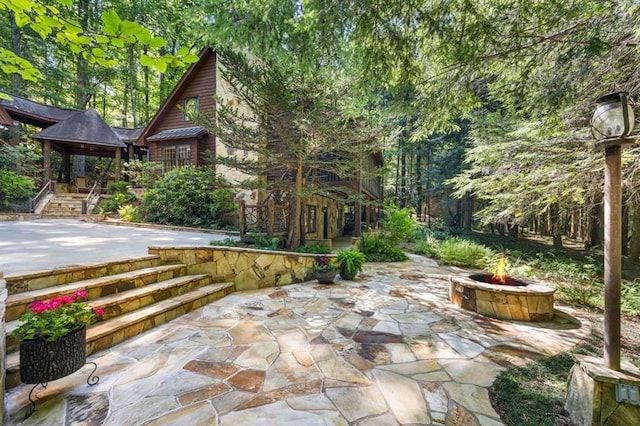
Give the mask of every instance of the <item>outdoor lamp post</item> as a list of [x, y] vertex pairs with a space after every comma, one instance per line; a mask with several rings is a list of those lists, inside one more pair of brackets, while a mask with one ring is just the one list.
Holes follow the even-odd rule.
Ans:
[[605, 95], [596, 100], [597, 106], [591, 121], [591, 131], [597, 142], [596, 149], [604, 149], [605, 153], [604, 220], [605, 224], [604, 249], [605, 312], [604, 319], [604, 361], [606, 367], [616, 371], [620, 371], [620, 344], [621, 338], [620, 325], [621, 321], [620, 298], [622, 255], [622, 231], [621, 208], [622, 200], [621, 177], [621, 149], [622, 145], [633, 142], [628, 138], [634, 126], [634, 113], [628, 101], [626, 93], [620, 92]]

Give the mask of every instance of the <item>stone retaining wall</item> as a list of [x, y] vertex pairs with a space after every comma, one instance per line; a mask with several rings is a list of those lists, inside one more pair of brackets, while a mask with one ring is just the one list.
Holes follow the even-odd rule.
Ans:
[[4, 401], [5, 379], [5, 352], [6, 354], [5, 345], [5, 319], [4, 321], [5, 313], [5, 302], [7, 297], [6, 284], [1, 271], [0, 274], [0, 336], [3, 336], [0, 339], [0, 423], [2, 423], [4, 416]]
[[208, 273], [217, 278], [235, 282], [236, 290], [251, 290], [284, 285], [311, 280], [315, 263], [315, 255], [311, 254], [295, 253], [231, 247], [161, 247], [149, 247], [149, 254], [159, 255], [163, 263], [185, 263], [189, 274]]
[[3, 221], [15, 221], [34, 220], [39, 218], [41, 216], [31, 213], [0, 213], [0, 222]]

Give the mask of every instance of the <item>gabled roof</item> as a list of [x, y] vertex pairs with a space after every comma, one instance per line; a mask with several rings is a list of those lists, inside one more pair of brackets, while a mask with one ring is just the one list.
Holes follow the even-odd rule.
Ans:
[[199, 53], [199, 59], [188, 68], [172, 91], [146, 127], [138, 139], [135, 145], [144, 145], [145, 139], [148, 135], [152, 134], [155, 129], [162, 121], [165, 116], [180, 97], [191, 77], [206, 63], [210, 56], [215, 53], [211, 47], [207, 46], [202, 49]]
[[90, 109], [80, 112], [76, 112], [73, 116], [61, 122], [51, 126], [34, 135], [34, 139], [55, 141], [62, 142], [125, 148], [126, 146], [115, 132], [102, 118], [94, 109]]
[[147, 138], [148, 141], [154, 141], [174, 139], [181, 139], [195, 137], [199, 137], [205, 134], [206, 130], [200, 126], [196, 126], [192, 127], [171, 129], [164, 130]]

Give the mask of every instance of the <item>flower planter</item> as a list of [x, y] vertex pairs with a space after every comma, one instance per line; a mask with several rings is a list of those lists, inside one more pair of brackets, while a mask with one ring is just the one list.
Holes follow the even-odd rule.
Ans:
[[339, 273], [342, 279], [347, 280], [353, 280], [357, 274], [359, 272], [355, 271], [356, 272], [347, 271], [346, 268], [341, 268], [340, 273]]
[[43, 384], [66, 376], [76, 371], [85, 365], [86, 361], [86, 326], [52, 342], [36, 340], [24, 340], [20, 342], [20, 373], [22, 382], [30, 384]]
[[318, 281], [319, 283], [324, 284], [328, 284], [333, 283], [337, 272], [334, 268], [329, 270], [315, 271], [315, 277]]

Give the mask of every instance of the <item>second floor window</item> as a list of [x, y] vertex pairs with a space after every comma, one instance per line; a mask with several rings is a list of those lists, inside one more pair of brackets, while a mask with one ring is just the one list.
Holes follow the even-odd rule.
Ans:
[[180, 145], [176, 146], [167, 146], [163, 148], [162, 153], [162, 169], [163, 173], [168, 171], [174, 168], [183, 166], [191, 164], [191, 149], [190, 145]]
[[183, 106], [183, 121], [191, 121], [194, 116], [198, 113], [199, 108], [199, 104], [198, 97], [196, 96], [194, 97], [188, 97], [184, 99]]

